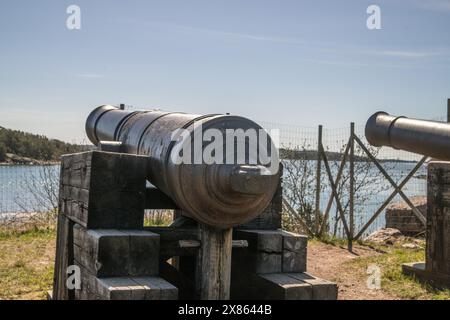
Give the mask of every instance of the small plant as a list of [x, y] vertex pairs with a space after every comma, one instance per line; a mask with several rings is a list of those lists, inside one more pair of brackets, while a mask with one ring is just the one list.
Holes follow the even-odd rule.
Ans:
[[144, 226], [166, 226], [170, 224], [173, 220], [173, 210], [146, 210], [144, 217]]

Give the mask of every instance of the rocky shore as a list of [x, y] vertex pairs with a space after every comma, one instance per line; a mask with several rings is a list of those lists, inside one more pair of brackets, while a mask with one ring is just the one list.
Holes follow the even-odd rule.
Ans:
[[46, 161], [34, 159], [26, 157], [19, 156], [15, 154], [10, 153], [6, 153], [4, 161], [0, 162], [0, 166], [21, 165], [52, 165], [57, 164], [60, 162], [58, 161]]

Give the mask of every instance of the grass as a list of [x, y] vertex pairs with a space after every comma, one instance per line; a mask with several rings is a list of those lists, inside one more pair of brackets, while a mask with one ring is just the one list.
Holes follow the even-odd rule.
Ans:
[[172, 222], [173, 218], [173, 210], [167, 210], [163, 209], [161, 210], [157, 209], [155, 210], [148, 210], [144, 217], [144, 226], [167, 226]]
[[[55, 232], [54, 227], [48, 228], [32, 228], [28, 230], [0, 230], [0, 299], [45, 299], [47, 291], [51, 289], [53, 276], [53, 266], [55, 247]], [[365, 244], [385, 253], [367, 257], [359, 257], [347, 262], [348, 272], [364, 273], [369, 265], [374, 264], [380, 267], [382, 274], [382, 289], [394, 296], [403, 299], [434, 299], [439, 300], [450, 299], [450, 291], [436, 291], [420, 283], [414, 279], [403, 275], [401, 269], [401, 263], [424, 261], [424, 249], [407, 249], [400, 246], [383, 246], [371, 244]], [[346, 241], [331, 238], [324, 241], [329, 244], [346, 247]], [[312, 239], [311, 244], [320, 240]]]
[[425, 261], [425, 253], [423, 249], [408, 249], [404, 248], [399, 245], [393, 246], [384, 246], [370, 245], [373, 247], [386, 253], [374, 256], [357, 258], [346, 263], [351, 269], [352, 267], [362, 270], [367, 270], [369, 265], [377, 265], [381, 270], [382, 277], [381, 282], [382, 289], [391, 294], [401, 299], [450, 300], [450, 290], [439, 291], [419, 282], [412, 277], [405, 276], [402, 272], [401, 264], [405, 263]]
[[7, 299], [45, 299], [47, 291], [51, 289], [53, 276], [53, 267], [55, 244], [55, 232], [53, 228], [37, 230], [36, 229], [17, 231], [0, 231], [0, 300]]

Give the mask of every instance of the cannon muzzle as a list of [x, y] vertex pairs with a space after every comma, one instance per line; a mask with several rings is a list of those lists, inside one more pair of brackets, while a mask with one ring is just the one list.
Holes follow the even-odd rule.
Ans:
[[420, 154], [443, 160], [450, 160], [450, 124], [442, 122], [413, 119], [400, 116], [392, 116], [385, 112], [377, 112], [370, 117], [366, 123], [365, 132], [366, 138], [370, 144], [377, 147], [384, 146], [388, 146], [393, 148]]
[[[121, 152], [149, 156], [147, 175], [148, 181], [174, 200], [186, 215], [208, 225], [221, 228], [227, 228], [242, 224], [256, 217], [268, 206], [279, 184], [278, 159], [278, 151], [269, 136], [262, 137], [258, 133], [265, 132], [257, 123], [243, 117], [227, 115], [196, 115], [177, 112], [166, 112], [158, 110], [132, 111], [107, 105], [96, 108], [89, 116], [86, 123], [86, 132], [91, 142], [97, 145], [103, 141], [108, 141], [108, 147], [120, 143]], [[261, 154], [272, 158], [269, 165], [266, 157], [261, 158]], [[177, 161], [182, 159], [191, 161]]]

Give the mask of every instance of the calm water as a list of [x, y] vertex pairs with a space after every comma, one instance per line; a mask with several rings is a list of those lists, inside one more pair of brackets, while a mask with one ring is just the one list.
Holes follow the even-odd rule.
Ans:
[[[359, 191], [355, 197], [355, 227], [356, 234], [373, 215], [394, 190], [390, 183], [385, 178], [375, 165], [371, 164], [368, 175], [375, 179], [375, 182], [367, 185]], [[426, 178], [427, 171], [426, 166], [422, 166], [401, 190], [409, 197], [416, 196], [426, 196], [427, 181]], [[403, 180], [416, 165], [416, 163], [389, 162], [381, 164], [398, 186]], [[385, 218], [383, 211], [366, 231], [363, 235], [367, 235], [377, 230], [385, 227]], [[324, 212], [331, 194], [331, 188], [327, 186], [321, 193], [321, 211]], [[334, 225], [335, 217], [338, 214], [334, 202], [330, 212], [330, 226]], [[340, 223], [337, 229], [337, 236], [344, 236], [344, 230]], [[390, 203], [402, 201], [401, 197], [398, 194]], [[321, 171], [324, 178], [328, 180], [324, 166]], [[333, 178], [337, 175], [337, 169], [332, 170]], [[362, 197], [366, 198], [358, 203], [357, 199]], [[341, 199], [341, 204], [345, 203], [346, 199]], [[288, 190], [283, 192], [289, 192]]]
[[56, 198], [59, 176], [59, 164], [52, 166], [0, 166], [0, 213], [2, 215], [20, 212], [39, 212], [51, 210]]
[[[59, 166], [0, 166], [0, 218], [6, 214], [12, 214], [20, 212], [37, 212], [50, 210], [55, 202], [54, 197], [48, 196], [48, 190], [51, 189], [53, 193], [57, 192], [59, 173]], [[388, 186], [387, 190], [378, 192], [365, 200], [363, 205], [356, 205], [355, 211], [357, 216], [356, 221], [357, 226], [364, 224], [381, 204], [390, 194], [393, 190], [386, 179], [380, 178], [376, 189], [378, 190]], [[407, 196], [426, 195], [426, 179], [422, 179], [426, 174], [426, 167], [422, 167], [403, 189]], [[387, 168], [393, 180], [399, 183], [409, 172], [416, 165], [413, 163], [387, 163], [382, 165]], [[331, 190], [327, 188], [321, 193], [321, 209], [325, 209]], [[382, 214], [375, 222], [368, 232], [384, 227], [384, 215]], [[372, 175], [381, 174], [375, 166], [370, 168]], [[330, 214], [331, 220], [336, 208], [332, 208]], [[397, 196], [393, 201], [399, 201], [401, 197]], [[321, 173], [325, 176], [325, 169], [323, 168]], [[336, 175], [335, 169], [333, 174]]]

